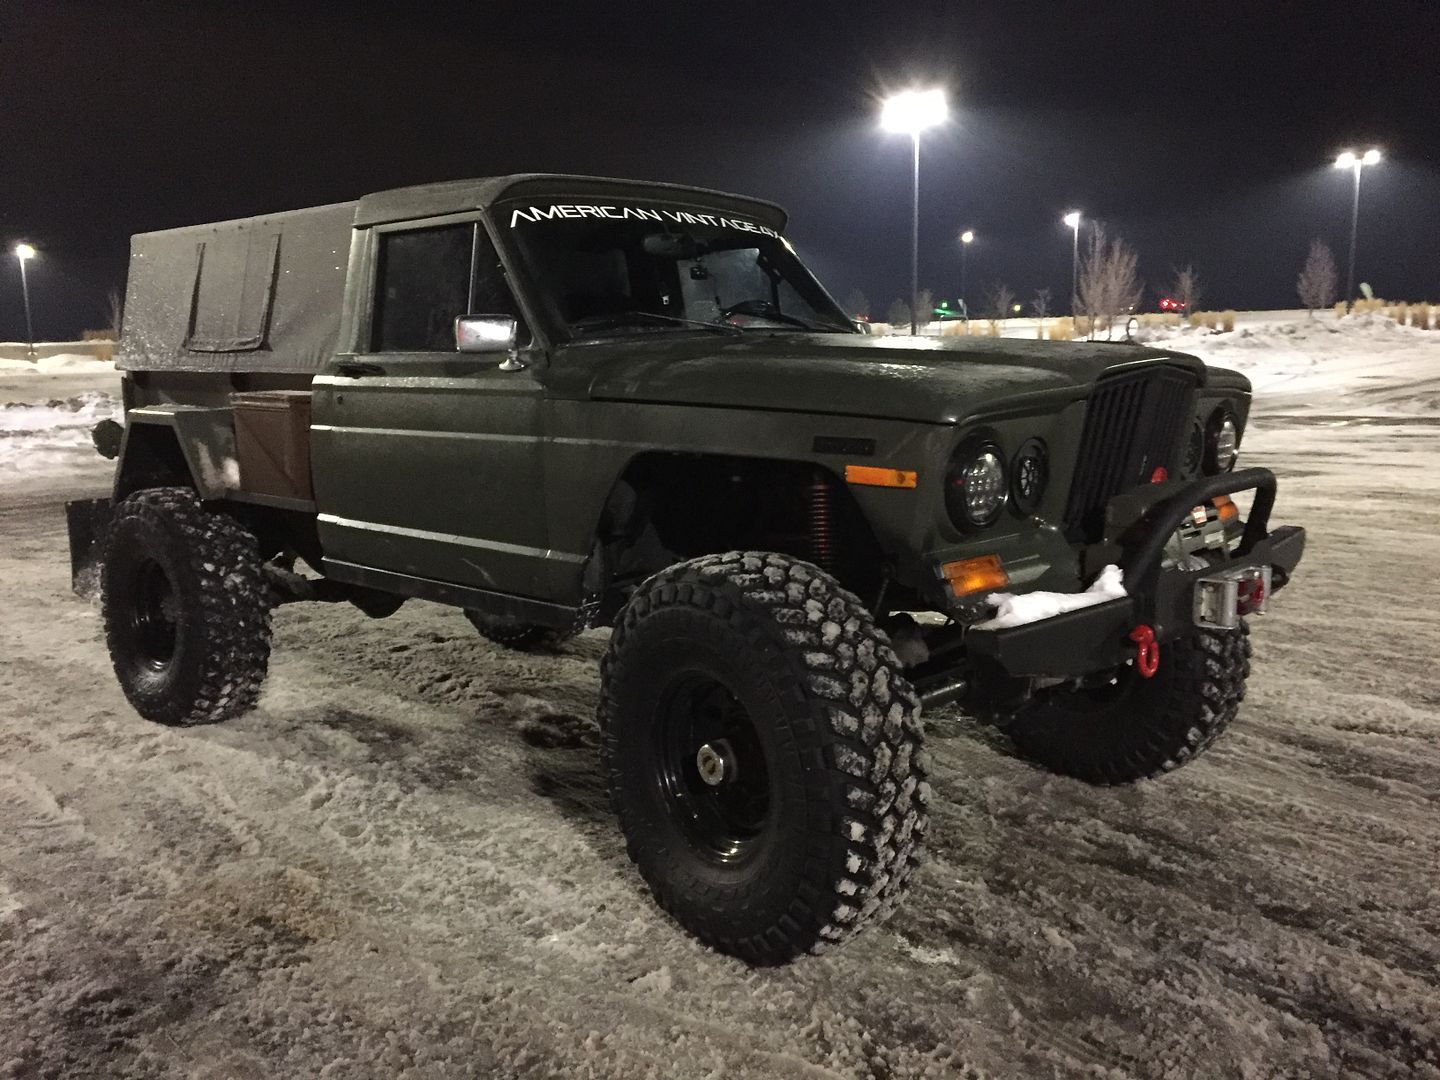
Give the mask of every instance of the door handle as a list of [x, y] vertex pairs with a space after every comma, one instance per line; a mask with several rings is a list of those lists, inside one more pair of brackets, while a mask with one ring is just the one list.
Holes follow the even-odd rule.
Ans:
[[336, 365], [337, 374], [348, 377], [357, 377], [373, 375], [385, 375], [384, 367], [376, 363], [360, 361], [344, 361]]

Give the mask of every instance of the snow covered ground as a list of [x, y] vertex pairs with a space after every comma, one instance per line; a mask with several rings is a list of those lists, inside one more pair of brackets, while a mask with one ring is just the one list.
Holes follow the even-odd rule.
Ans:
[[1440, 607], [1428, 553], [1440, 531], [1440, 427], [1425, 383], [1440, 374], [1440, 332], [1421, 340], [1380, 327], [1290, 331], [1273, 319], [1232, 340], [1183, 334], [1184, 348], [1241, 368], [1276, 394], [1257, 403], [1242, 460], [1275, 468], [1283, 480], [1276, 520], [1306, 524], [1312, 541], [1302, 571], [1256, 626], [1256, 671], [1238, 725], [1203, 759], [1162, 781], [1102, 790], [1043, 773], [1013, 757], [1004, 739], [950, 711], [927, 718], [937, 788], [930, 858], [906, 907], [889, 923], [840, 950], [778, 970], [755, 971], [703, 949], [659, 913], [628, 863], [601, 788], [593, 716], [602, 633], [587, 634], [554, 657], [523, 657], [488, 646], [455, 611], [415, 602], [380, 622], [343, 607], [286, 607], [277, 614], [275, 664], [259, 711], [222, 727], [178, 732], [144, 724], [126, 707], [109, 670], [95, 608], [69, 595], [62, 501], [105, 488], [109, 465], [86, 452], [81, 411], [100, 413], [113, 373], [0, 373], [0, 402], [82, 399], [5, 430], [62, 445], [42, 466], [0, 473], [0, 1077], [942, 1077], [1440, 1077]]

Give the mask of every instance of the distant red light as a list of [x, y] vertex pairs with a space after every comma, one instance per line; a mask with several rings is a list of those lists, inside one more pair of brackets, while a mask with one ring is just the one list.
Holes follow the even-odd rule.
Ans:
[[1168, 478], [1168, 470], [1163, 466], [1157, 466], [1152, 473], [1150, 480], [1151, 484], [1157, 484], [1164, 483]]

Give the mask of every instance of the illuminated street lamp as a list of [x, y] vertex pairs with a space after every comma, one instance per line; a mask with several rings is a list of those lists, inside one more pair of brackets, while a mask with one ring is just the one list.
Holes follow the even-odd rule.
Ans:
[[1334, 164], [1335, 168], [1353, 170], [1354, 179], [1346, 299], [1346, 311], [1352, 310], [1355, 290], [1355, 268], [1361, 176], [1364, 167], [1378, 164], [1381, 159], [1381, 151], [1372, 147], [1361, 156], [1347, 150], [1339, 155]]
[[943, 90], [933, 89], [925, 91], [911, 90], [893, 95], [882, 104], [881, 125], [886, 131], [906, 133], [911, 136], [913, 148], [912, 185], [911, 332], [912, 336], [918, 333], [918, 314], [919, 288], [918, 284], [919, 182], [919, 160], [920, 132], [941, 123], [948, 117], [948, 107]]
[[968, 248], [975, 241], [975, 234], [973, 230], [967, 229], [960, 234], [961, 248], [960, 298], [962, 311], [967, 319], [969, 318], [966, 285], [966, 268]]
[[1082, 218], [1081, 211], [1075, 210], [1064, 214], [1063, 223], [1072, 229], [1072, 314], [1078, 304], [1078, 235]]
[[27, 358], [35, 359], [34, 337], [28, 288], [28, 280], [26, 272], [26, 263], [37, 255], [34, 247], [27, 243], [17, 243], [13, 251], [19, 264], [26, 325], [27, 345]]

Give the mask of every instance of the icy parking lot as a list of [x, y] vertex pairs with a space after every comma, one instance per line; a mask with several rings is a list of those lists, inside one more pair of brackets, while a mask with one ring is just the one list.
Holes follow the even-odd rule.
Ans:
[[1320, 323], [1259, 325], [1250, 339], [1186, 337], [1184, 347], [1246, 371], [1262, 390], [1241, 460], [1274, 468], [1282, 480], [1275, 521], [1307, 525], [1311, 544], [1295, 582], [1255, 625], [1256, 669], [1238, 724], [1200, 761], [1160, 781], [1104, 790], [1045, 774], [1012, 756], [1003, 738], [950, 712], [927, 717], [936, 791], [929, 860], [901, 913], [844, 948], [779, 970], [754, 971], [700, 947], [658, 911], [627, 861], [601, 788], [593, 717], [603, 633], [587, 634], [552, 657], [518, 657], [481, 641], [458, 612], [413, 602], [387, 621], [370, 621], [346, 606], [290, 606], [278, 612], [272, 674], [259, 711], [221, 727], [175, 731], [144, 724], [125, 704], [108, 665], [96, 608], [70, 595], [62, 502], [104, 489], [108, 466], [85, 451], [86, 430], [113, 390], [108, 374], [0, 371], [0, 402], [64, 402], [48, 420], [0, 431], [0, 1077], [773, 1077], [1326, 1076], [1440, 1077], [1440, 590], [1430, 554], [1440, 533], [1440, 333]]

